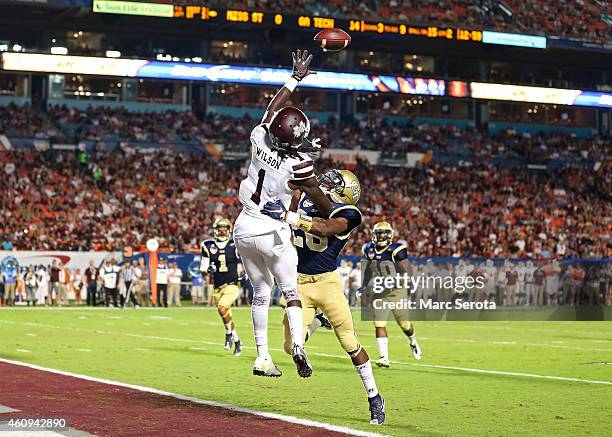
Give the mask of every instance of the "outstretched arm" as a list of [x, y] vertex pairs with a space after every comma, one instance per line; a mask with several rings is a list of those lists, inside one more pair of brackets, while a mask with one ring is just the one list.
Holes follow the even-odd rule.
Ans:
[[299, 189], [296, 189], [293, 193], [290, 205], [289, 210], [290, 211], [296, 212], [297, 211], [302, 193]]
[[289, 188], [293, 190], [299, 190], [305, 193], [321, 213], [325, 216], [329, 216], [332, 210], [332, 205], [330, 200], [321, 190], [314, 174], [312, 177], [302, 180], [292, 180], [288, 182]]
[[342, 216], [337, 218], [328, 219], [314, 218], [312, 222], [312, 226], [309, 233], [314, 235], [324, 237], [342, 234], [348, 230], [348, 220]]
[[315, 73], [309, 70], [309, 65], [313, 57], [311, 54], [309, 55], [307, 49], [302, 52], [299, 48], [297, 51], [292, 53], [293, 61], [293, 71], [290, 79], [276, 94], [272, 99], [267, 107], [262, 120], [262, 123], [269, 123], [276, 112], [285, 107], [290, 96], [298, 84], [298, 82], [310, 74], [314, 74]]

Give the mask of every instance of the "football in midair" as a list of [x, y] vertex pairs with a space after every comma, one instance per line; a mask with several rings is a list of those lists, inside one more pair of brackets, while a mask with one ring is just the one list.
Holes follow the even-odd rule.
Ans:
[[315, 43], [324, 51], [336, 52], [344, 49], [351, 43], [351, 36], [346, 32], [341, 29], [335, 28], [330, 29], [325, 29], [316, 34], [314, 38]]

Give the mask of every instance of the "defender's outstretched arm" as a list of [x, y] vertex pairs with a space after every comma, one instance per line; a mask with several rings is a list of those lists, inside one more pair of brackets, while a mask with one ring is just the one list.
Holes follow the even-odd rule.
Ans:
[[321, 190], [315, 176], [313, 176], [307, 179], [297, 181], [296, 179], [288, 182], [289, 188], [293, 190], [299, 190], [305, 193], [321, 213], [328, 217], [332, 210], [332, 205], [330, 200]]
[[314, 235], [324, 237], [342, 234], [348, 230], [348, 219], [342, 217], [327, 219], [313, 218], [312, 226], [309, 232]]

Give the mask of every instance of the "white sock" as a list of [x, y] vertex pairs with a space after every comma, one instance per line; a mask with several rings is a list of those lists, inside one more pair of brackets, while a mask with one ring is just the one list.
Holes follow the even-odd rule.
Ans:
[[378, 395], [378, 391], [373, 374], [370, 359], [367, 362], [361, 365], [356, 365], [355, 367], [361, 379], [367, 394], [368, 399]]
[[232, 336], [232, 339], [234, 342], [239, 341], [239, 338], [235, 329], [234, 328], [231, 332]]
[[230, 334], [232, 332], [232, 328], [231, 327], [232, 323], [231, 321], [228, 323], [224, 324], [226, 329], [226, 334]]
[[388, 337], [377, 337], [376, 340], [379, 352], [381, 358], [388, 358]]
[[412, 336], [408, 336], [410, 344], [413, 345], [416, 343], [416, 338], [414, 334]]
[[252, 318], [254, 330], [254, 337], [258, 356], [269, 356], [268, 345], [268, 307], [264, 306], [252, 305]]
[[289, 306], [291, 307], [286, 307], [285, 311], [287, 316], [289, 326], [292, 340], [293, 344], [303, 347], [303, 312], [301, 307], [295, 306]]
[[322, 326], [322, 325], [321, 321], [317, 318], [315, 317], [313, 321], [309, 326], [307, 332], [307, 338], [310, 338], [318, 328]]

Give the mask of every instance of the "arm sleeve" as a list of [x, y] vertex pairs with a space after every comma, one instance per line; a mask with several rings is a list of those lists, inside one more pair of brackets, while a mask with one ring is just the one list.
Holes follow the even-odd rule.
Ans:
[[309, 178], [314, 176], [314, 162], [311, 160], [305, 160], [292, 165], [292, 180], [301, 181]]
[[200, 246], [201, 261], [200, 262], [200, 271], [205, 273], [210, 265], [210, 261], [208, 249], [205, 243], [206, 242], [202, 242]]
[[[263, 124], [259, 124], [252, 130], [250, 136], [251, 146], [253, 146], [259, 143], [263, 142], [266, 134], [266, 129], [264, 125]], [[251, 151], [255, 151], [255, 147], [251, 147]]]
[[348, 223], [347, 230], [338, 236], [340, 237], [348, 235], [349, 233], [361, 224], [362, 220], [362, 216], [360, 211], [355, 207], [351, 205], [345, 205], [335, 209], [334, 209], [330, 215], [330, 218], [337, 218], [341, 217], [347, 219]]

